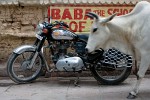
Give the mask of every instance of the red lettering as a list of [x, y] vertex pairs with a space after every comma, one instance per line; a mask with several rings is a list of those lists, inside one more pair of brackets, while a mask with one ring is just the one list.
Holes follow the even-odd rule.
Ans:
[[51, 13], [53, 13], [51, 15], [53, 19], [60, 19], [61, 18], [60, 13], [60, 9], [52, 9]]
[[116, 15], [120, 16], [118, 15], [124, 15], [132, 11], [132, 9], [127, 10], [129, 9], [121, 9], [117, 8], [115, 9], [108, 9], [107, 13], [110, 15], [114, 14], [115, 13], [119, 13]]
[[[78, 28], [78, 26], [76, 22], [75, 21], [71, 21], [73, 22], [70, 22], [69, 26], [71, 31], [76, 32]], [[74, 29], [73, 30], [73, 28], [74, 28]]]
[[71, 21], [72, 17], [70, 13], [69, 9], [65, 9], [63, 13], [62, 20], [63, 18], [63, 20], [68, 18], [69, 19], [70, 19]]
[[113, 14], [115, 13], [119, 13], [119, 9], [114, 9]]
[[103, 10], [101, 10], [101, 16], [105, 17], [103, 16], [105, 16], [105, 11]]
[[130, 12], [134, 9], [130, 9], [129, 12]]
[[85, 25], [83, 25], [87, 22], [85, 21], [80, 21], [79, 24], [79, 32], [83, 32], [83, 30], [85, 27]]
[[113, 9], [109, 8], [111, 9], [108, 9], [107, 13], [110, 15], [114, 14], [113, 13]]
[[94, 12], [100, 16], [105, 16], [104, 13], [106, 12], [103, 10], [95, 10], [92, 12]]
[[83, 10], [81, 9], [74, 9], [74, 19], [77, 20], [81, 20], [83, 17]]
[[125, 14], [129, 13], [127, 9], [124, 9], [123, 12], [123, 14]]

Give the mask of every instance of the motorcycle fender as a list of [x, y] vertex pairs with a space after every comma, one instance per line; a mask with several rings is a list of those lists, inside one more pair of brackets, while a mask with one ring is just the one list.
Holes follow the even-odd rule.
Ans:
[[19, 47], [18, 47], [12, 51], [15, 52], [13, 53], [20, 54], [26, 51], [36, 51], [36, 47], [32, 45], [23, 45]]

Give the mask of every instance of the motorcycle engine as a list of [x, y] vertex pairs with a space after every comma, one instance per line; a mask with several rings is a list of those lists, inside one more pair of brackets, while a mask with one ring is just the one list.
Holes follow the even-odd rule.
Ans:
[[[84, 43], [82, 46], [82, 43], [81, 42], [65, 41], [58, 41], [60, 42], [56, 42], [54, 46], [53, 45], [54, 49], [53, 52], [54, 50], [53, 60], [56, 65], [56, 68], [60, 71], [81, 71], [84, 67], [84, 66], [83, 59], [82, 61], [80, 54], [81, 56], [81, 52], [83, 57], [83, 54], [82, 47], [83, 45], [84, 47]], [[83, 49], [84, 51], [84, 48]]]
[[83, 69], [84, 65], [82, 59], [79, 57], [68, 57], [70, 58], [66, 58], [58, 60], [56, 64], [56, 68], [60, 71], [75, 71], [73, 72], [77, 71], [81, 71]]

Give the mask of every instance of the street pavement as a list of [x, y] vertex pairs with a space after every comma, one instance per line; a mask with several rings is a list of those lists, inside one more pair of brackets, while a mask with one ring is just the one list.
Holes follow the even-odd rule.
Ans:
[[[130, 77], [120, 85], [111, 86], [98, 84], [98, 83], [94, 78], [90, 77], [81, 77], [80, 80], [79, 85], [81, 86], [75, 86], [73, 81], [75, 78], [68, 77], [64, 78], [66, 77], [60, 78], [62, 77], [57, 77], [45, 78], [41, 77], [34, 82], [33, 83], [25, 84], [17, 84], [12, 81], [7, 77], [0, 77], [0, 100], [127, 100], [126, 98], [129, 92], [132, 88], [134, 83], [136, 82], [136, 78], [134, 77]], [[134, 100], [150, 100], [150, 83], [149, 76], [145, 78], [144, 78], [140, 87], [140, 92], [139, 96]]]

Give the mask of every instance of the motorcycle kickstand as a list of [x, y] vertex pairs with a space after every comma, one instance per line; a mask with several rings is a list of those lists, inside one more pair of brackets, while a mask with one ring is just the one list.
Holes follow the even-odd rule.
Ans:
[[80, 73], [77, 74], [77, 79], [74, 80], [74, 85], [78, 87], [80, 87], [79, 82], [80, 81], [79, 76]]

